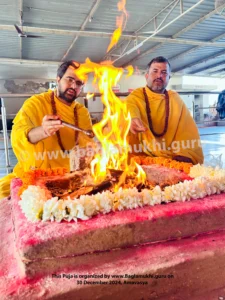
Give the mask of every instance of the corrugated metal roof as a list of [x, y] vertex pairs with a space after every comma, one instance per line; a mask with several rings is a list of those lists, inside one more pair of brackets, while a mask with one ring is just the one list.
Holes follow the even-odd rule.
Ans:
[[184, 34], [180, 36], [180, 38], [187, 39], [191, 39], [203, 41], [209, 41], [214, 38], [224, 33], [225, 33], [224, 29], [225, 27], [225, 18], [223, 18], [219, 15], [215, 15], [210, 18], [195, 26], [195, 27]]
[[[179, 4], [169, 13], [170, 9], [175, 2], [171, 0], [160, 0], [156, 1], [150, 0], [127, 0], [126, 7], [128, 15], [126, 26], [123, 31], [119, 44], [106, 55], [106, 51], [110, 41], [111, 34], [116, 28], [116, 18], [122, 14], [118, 10], [117, 4], [119, 0], [63, 0], [49, 0], [23, 0], [23, 7], [20, 21], [20, 12], [19, 1], [9, 0], [4, 0], [4, 3], [0, 3], [0, 63], [4, 63], [4, 58], [13, 59], [37, 60], [41, 62], [55, 61], [59, 62], [63, 59], [75, 59], [82, 62], [88, 57], [93, 61], [99, 62], [108, 57], [116, 61], [115, 66], [123, 66], [130, 63], [140, 69], [144, 69], [149, 61], [155, 56], [162, 55], [170, 59], [174, 71], [186, 74], [190, 74], [199, 70], [201, 74], [210, 74], [210, 66], [222, 62], [225, 51], [225, 36], [220, 36], [225, 33], [225, 15], [214, 12], [215, 6], [213, 0], [206, 0], [185, 15], [173, 22], [181, 13]], [[13, 24], [23, 25], [24, 34], [42, 35], [43, 39], [36, 39], [24, 38], [20, 40]], [[162, 27], [169, 25], [157, 34], [155, 32], [154, 37], [145, 42], [143, 38], [148, 38], [155, 29], [154, 17], [156, 17], [156, 24]], [[200, 1], [198, 0], [182, 0], [184, 12]], [[220, 47], [207, 43], [219, 37], [220, 38], [216, 43], [221, 43]], [[76, 35], [83, 25], [83, 31], [76, 39]], [[19, 45], [22, 44], [22, 53]], [[166, 38], [161, 40], [156, 38]]]
[[[84, 62], [87, 57], [94, 61], [94, 62], [99, 61], [99, 58], [103, 58], [106, 52], [109, 43], [109, 39], [94, 38], [94, 40], [92, 37], [92, 41], [90, 44], [90, 39], [86, 37], [79, 37], [78, 41], [70, 52], [67, 58], [68, 59], [73, 59], [78, 60], [82, 62]], [[100, 48], [99, 44], [100, 45], [102, 46]]]
[[0, 32], [0, 57], [5, 58], [20, 58], [20, 51], [18, 38], [16, 33], [12, 31], [10, 32], [4, 30]]
[[52, 26], [60, 28], [61, 27], [71, 27], [79, 29], [86, 16], [91, 8], [92, 4], [93, 4], [93, 0], [78, 0], [74, 1], [68, 0], [58, 1], [33, 0], [23, 0], [23, 9], [24, 25], [31, 24], [35, 26]]
[[[187, 67], [185, 74], [186, 73], [193, 72], [195, 69], [200, 68], [207, 62], [207, 58], [209, 59], [210, 57], [223, 53], [225, 54], [225, 49], [221, 48], [222, 49], [217, 49], [216, 53], [215, 48], [211, 47], [202, 47], [191, 53], [186, 57], [178, 58], [175, 57], [172, 61], [173, 65], [173, 70], [176, 72], [181, 70], [182, 68]], [[212, 61], [215, 63], [219, 61], [221, 56], [217, 57]], [[194, 63], [199, 64], [194, 67], [191, 67], [192, 63], [193, 65]], [[205, 61], [200, 64], [201, 60]], [[211, 63], [211, 61], [208, 62]], [[188, 68], [189, 65], [189, 70]]]
[[[160, 36], [168, 37], [172, 36], [188, 26], [198, 20], [209, 12], [209, 11], [214, 10], [214, 5], [213, 1], [206, 1], [201, 4], [202, 5], [197, 6], [194, 10], [188, 13], [176, 21], [159, 33]], [[170, 7], [157, 17], [157, 25], [161, 24], [161, 22], [163, 22], [161, 26], [159, 28], [163, 27], [180, 15], [180, 7], [179, 5], [174, 8], [174, 9], [169, 15], [167, 19], [164, 22], [163, 21], [169, 12], [172, 6]], [[194, 0], [190, 1], [183, 1], [183, 11], [185, 11], [198, 2], [198, 1]], [[152, 23], [143, 28], [141, 31], [143, 32], [147, 32], [153, 30]], [[151, 18], [151, 15], [150, 17], [147, 18]], [[171, 2], [173, 1], [168, 1]]]
[[1, 23], [7, 23], [9, 24], [13, 22], [14, 24], [17, 20], [18, 22], [19, 13], [17, 5], [17, 2], [13, 0], [7, 0], [3, 1], [0, 1], [3, 3], [0, 3], [0, 17]]
[[[190, 46], [188, 45], [183, 45], [171, 44], [167, 44], [169, 45], [164, 45], [158, 49], [150, 55], [142, 59], [142, 62], [145, 66], [146, 67], [149, 61], [155, 57], [158, 56], [164, 56], [168, 58], [175, 56], [175, 57], [179, 54], [190, 49]], [[174, 68], [174, 59], [171, 63], [172, 71]]]
[[[71, 36], [50, 35], [48, 34], [42, 34], [40, 35], [44, 38], [23, 38], [22, 42], [23, 48], [23, 58], [25, 59], [38, 60], [42, 60], [43, 56], [44, 56], [46, 61], [47, 60], [60, 61], [65, 53], [65, 49], [69, 48], [70, 44], [72, 43], [73, 37]], [[32, 33], [27, 33], [30, 34]]]

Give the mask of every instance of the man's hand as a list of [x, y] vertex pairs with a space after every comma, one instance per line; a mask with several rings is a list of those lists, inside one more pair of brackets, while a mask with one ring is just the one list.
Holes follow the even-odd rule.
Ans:
[[50, 136], [54, 135], [60, 128], [64, 127], [65, 126], [61, 124], [61, 120], [59, 116], [51, 115], [45, 115], [42, 121], [42, 127], [45, 134], [45, 135]]
[[143, 124], [141, 120], [142, 119], [137, 118], [133, 118], [131, 121], [130, 131], [134, 134], [142, 132], [145, 132], [147, 129]]
[[45, 115], [42, 121], [42, 125], [34, 128], [29, 131], [27, 136], [30, 143], [35, 144], [42, 140], [47, 138], [50, 136], [54, 135], [56, 131], [65, 126], [61, 124], [61, 120], [59, 116], [51, 115]]

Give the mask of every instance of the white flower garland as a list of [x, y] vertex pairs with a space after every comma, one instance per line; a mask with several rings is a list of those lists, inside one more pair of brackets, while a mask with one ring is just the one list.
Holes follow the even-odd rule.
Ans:
[[43, 221], [55, 221], [60, 222], [63, 220], [70, 221], [72, 220], [77, 221], [77, 219], [86, 220], [95, 215], [101, 213], [105, 214], [117, 210], [132, 209], [146, 205], [152, 205], [161, 204], [162, 202], [181, 201], [187, 201], [191, 199], [195, 199], [202, 198], [208, 195], [218, 194], [225, 191], [225, 170], [198, 165], [196, 165], [191, 168], [189, 175], [194, 178], [191, 182], [186, 180], [175, 185], [169, 186], [162, 191], [158, 185], [152, 190], [145, 189], [140, 192], [135, 188], [127, 189], [120, 188], [117, 192], [114, 193], [107, 191], [90, 196], [84, 195], [77, 199], [71, 199], [68, 196], [68, 200], [59, 200], [55, 197], [48, 200], [46, 192], [38, 186], [30, 186], [22, 194], [20, 204], [21, 208], [28, 220], [34, 222], [42, 220]]

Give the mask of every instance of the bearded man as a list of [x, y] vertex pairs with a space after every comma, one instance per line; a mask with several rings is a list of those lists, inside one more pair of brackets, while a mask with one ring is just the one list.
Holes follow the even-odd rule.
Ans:
[[81, 104], [76, 101], [76, 99], [82, 90], [84, 83], [76, 74], [76, 70], [80, 67], [80, 63], [73, 61], [67, 61], [60, 65], [57, 71], [57, 87], [55, 91], [50, 90], [41, 94], [37, 94], [26, 100], [16, 116], [13, 122], [11, 137], [12, 145], [13, 150], [18, 160], [18, 162], [12, 173], [6, 176], [0, 180], [0, 199], [10, 194], [10, 182], [12, 178], [17, 177], [21, 178], [24, 172], [34, 168], [39, 168], [44, 169], [62, 167], [69, 169], [70, 164], [69, 159], [70, 150], [76, 145], [84, 147], [93, 140], [82, 133], [64, 126], [61, 121], [65, 121], [86, 130], [91, 130], [92, 126], [91, 119], [88, 110]]
[[170, 90], [166, 90], [171, 74], [171, 67], [169, 61], [161, 56], [153, 59], [148, 65], [146, 75], [147, 86], [134, 90], [126, 99], [127, 106], [132, 119], [130, 128], [129, 141], [134, 155], [141, 152], [151, 156], [171, 158], [178, 161], [185, 162], [189, 162], [194, 164], [203, 163], [203, 154], [199, 135], [197, 127], [189, 111], [177, 92]]

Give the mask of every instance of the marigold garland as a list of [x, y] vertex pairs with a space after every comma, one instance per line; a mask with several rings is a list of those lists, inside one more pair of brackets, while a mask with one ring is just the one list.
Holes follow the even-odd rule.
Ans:
[[24, 172], [22, 179], [21, 177], [22, 183], [22, 185], [19, 190], [18, 193], [19, 197], [23, 192], [23, 191], [27, 189], [29, 185], [35, 185], [35, 180], [40, 177], [50, 176], [54, 176], [63, 175], [69, 171], [65, 168], [52, 168], [54, 169], [49, 168], [45, 170], [41, 169], [38, 169], [30, 170], [26, 172]]
[[141, 165], [146, 165], [157, 164], [165, 167], [170, 168], [176, 169], [184, 172], [189, 175], [190, 169], [193, 165], [194, 164], [184, 162], [180, 162], [170, 159], [162, 157], [158, 157], [142, 156], [135, 156], [131, 158], [134, 161], [138, 164]]
[[[130, 159], [140, 165], [146, 165], [157, 164], [165, 167], [170, 168], [176, 169], [184, 172], [189, 175], [190, 169], [190, 168], [194, 165], [190, 163], [180, 162], [170, 159], [162, 157], [139, 156], [138, 156], [135, 156]], [[35, 181], [37, 177], [52, 176], [63, 175], [69, 171], [65, 168], [55, 168], [51, 169], [49, 168], [45, 170], [41, 169], [30, 170], [24, 173], [23, 177], [21, 178], [23, 183], [18, 192], [19, 197], [23, 192], [23, 191], [27, 189], [29, 185], [35, 185]]]

